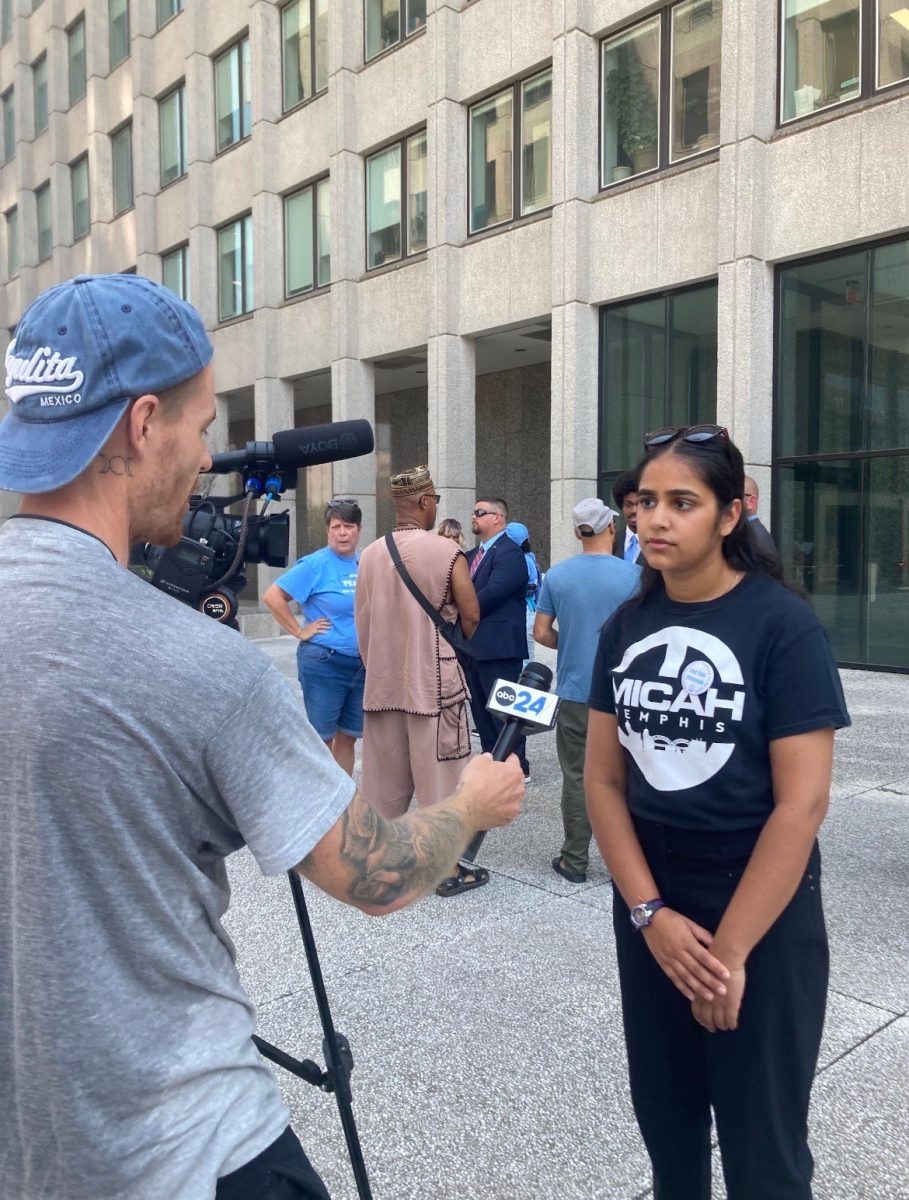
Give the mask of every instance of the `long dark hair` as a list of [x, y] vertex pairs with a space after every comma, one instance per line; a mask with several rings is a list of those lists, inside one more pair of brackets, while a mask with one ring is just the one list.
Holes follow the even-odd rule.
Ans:
[[[722, 553], [727, 563], [736, 571], [767, 576], [802, 595], [800, 589], [794, 588], [785, 579], [778, 558], [768, 553], [758, 544], [746, 515], [744, 503], [744, 487], [745, 473], [742, 455], [733, 442], [717, 437], [709, 441], [696, 443], [679, 438], [652, 448], [637, 466], [636, 473], [640, 482], [647, 465], [664, 455], [672, 454], [685, 460], [714, 495], [722, 512], [737, 498], [742, 505], [738, 523], [722, 540]], [[629, 604], [633, 606], [654, 589], [662, 586], [662, 573], [644, 562], [641, 589]]]

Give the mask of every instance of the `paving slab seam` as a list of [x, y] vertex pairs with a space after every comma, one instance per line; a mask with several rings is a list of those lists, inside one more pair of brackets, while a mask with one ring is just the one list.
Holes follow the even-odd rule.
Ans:
[[589, 894], [611, 883], [611, 879], [582, 885], [577, 885], [577, 890], [570, 893], [555, 892], [543, 885], [518, 876], [510, 875], [505, 871], [489, 867], [490, 877], [494, 875], [543, 893], [555, 899], [576, 899], [585, 894]]
[[876, 784], [869, 788], [864, 788], [857, 792], [831, 798], [830, 803], [831, 806], [845, 800], [855, 799], [870, 795], [874, 792], [884, 791], [893, 794], [905, 796], [909, 797], [909, 792], [904, 791], [894, 786], [903, 781], [902, 774], [898, 779], [890, 781], [887, 783]]
[[815, 1073], [817, 1078], [824, 1074], [831, 1068], [851, 1055], [858, 1049], [888, 1029], [895, 1023], [903, 1019], [902, 1015], [895, 1015], [892, 1019], [886, 1022], [875, 1030], [866, 1035], [838, 1056], [827, 1063]]
[[889, 1014], [893, 1018], [899, 1018], [909, 1015], [909, 1010], [891, 1009], [885, 1005], [874, 1002], [841, 990], [836, 988], [829, 988], [829, 994], [837, 996], [857, 1003], [865, 1007]]

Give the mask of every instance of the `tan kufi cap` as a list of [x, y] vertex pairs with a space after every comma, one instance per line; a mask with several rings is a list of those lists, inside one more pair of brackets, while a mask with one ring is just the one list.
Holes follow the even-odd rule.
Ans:
[[404, 472], [391, 476], [390, 481], [392, 495], [397, 497], [420, 494], [430, 489], [434, 489], [434, 484], [427, 465], [420, 465]]

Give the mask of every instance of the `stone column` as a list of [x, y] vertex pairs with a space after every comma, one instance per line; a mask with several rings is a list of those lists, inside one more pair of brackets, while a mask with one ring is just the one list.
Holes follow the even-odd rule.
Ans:
[[476, 368], [475, 344], [472, 340], [449, 334], [440, 334], [428, 340], [428, 433], [429, 465], [440, 496], [440, 512], [459, 520], [469, 542], [470, 516], [475, 499], [476, 475], [476, 424], [475, 420]]
[[[332, 420], [367, 419], [374, 428], [375, 422], [375, 385], [373, 364], [356, 358], [343, 357], [332, 360], [331, 368], [332, 388]], [[333, 465], [333, 490], [336, 495], [356, 497], [363, 515], [361, 544], [365, 545], [376, 538], [376, 462], [375, 453], [356, 458], [339, 461]], [[386, 487], [388, 481], [381, 481]]]
[[552, 328], [551, 461], [552, 480], [550, 519], [551, 526], [550, 560], [553, 564], [575, 553], [577, 548], [572, 529], [571, 510], [580, 498], [597, 495], [599, 389], [598, 380], [599, 314], [595, 307], [577, 301], [554, 307]]
[[764, 216], [768, 201], [765, 166], [767, 139], [776, 131], [775, 89], [761, 84], [777, 76], [777, 45], [773, 22], [767, 22], [763, 0], [740, 0], [734, 19], [723, 24], [722, 69], [729, 101], [721, 109], [718, 330], [717, 420], [728, 427], [745, 460], [746, 471], [757, 480], [761, 492], [760, 511], [765, 524], [770, 525], [770, 466], [772, 458], [772, 405], [774, 370], [774, 271], [767, 258]]
[[553, 302], [552, 325], [550, 472], [551, 484], [550, 521], [550, 560], [553, 564], [577, 552], [570, 512], [579, 499], [597, 494], [599, 405], [599, 311], [587, 301], [590, 295], [588, 241], [589, 201], [576, 198], [597, 196], [598, 124], [590, 119], [591, 98], [597, 95], [598, 47], [595, 39], [576, 27], [555, 39], [553, 58], [553, 143], [552, 290]]

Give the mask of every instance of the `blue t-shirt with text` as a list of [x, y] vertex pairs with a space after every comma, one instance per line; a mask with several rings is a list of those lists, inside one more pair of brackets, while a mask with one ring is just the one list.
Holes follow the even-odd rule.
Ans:
[[359, 554], [352, 558], [341, 557], [327, 546], [302, 558], [276, 580], [277, 586], [299, 603], [304, 611], [307, 623], [324, 617], [332, 623], [328, 631], [316, 634], [311, 640], [312, 644], [321, 645], [351, 657], [359, 657], [354, 617], [354, 603]]
[[536, 606], [538, 611], [555, 617], [558, 625], [557, 694], [564, 700], [587, 703], [590, 690], [592, 672], [601, 628], [618, 607], [631, 597], [639, 586], [640, 568], [611, 554], [583, 553], [555, 565], [545, 576]]

